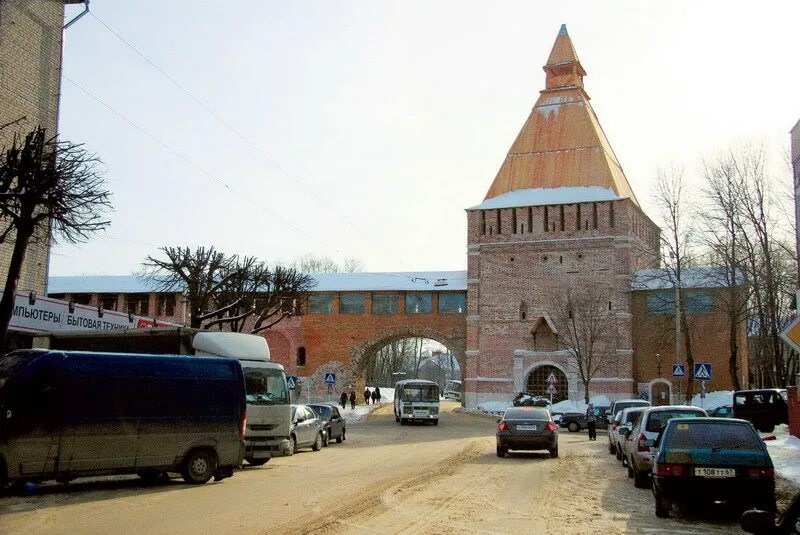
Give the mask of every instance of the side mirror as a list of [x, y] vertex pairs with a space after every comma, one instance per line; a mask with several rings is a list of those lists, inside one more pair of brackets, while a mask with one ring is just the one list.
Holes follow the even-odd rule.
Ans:
[[742, 529], [747, 532], [757, 534], [774, 532], [775, 528], [775, 514], [764, 511], [755, 510], [745, 511], [741, 518], [740, 524]]

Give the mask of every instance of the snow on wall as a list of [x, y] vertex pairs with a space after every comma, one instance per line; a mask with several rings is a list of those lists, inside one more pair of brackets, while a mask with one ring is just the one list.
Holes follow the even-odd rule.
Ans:
[[508, 192], [486, 200], [480, 204], [472, 207], [467, 210], [481, 210], [517, 207], [568, 204], [586, 202], [602, 202], [623, 199], [611, 189], [597, 186], [579, 187], [535, 188], [520, 189]]

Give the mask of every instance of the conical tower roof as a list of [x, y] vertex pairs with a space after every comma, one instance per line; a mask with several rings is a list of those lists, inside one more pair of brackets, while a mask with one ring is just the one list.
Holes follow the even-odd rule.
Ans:
[[508, 192], [523, 189], [578, 187], [599, 187], [609, 189], [620, 197], [630, 198], [638, 205], [636, 198], [589, 102], [589, 97], [583, 89], [583, 78], [586, 74], [580, 62], [565, 25], [562, 25], [544, 69], [546, 73], [546, 87], [541, 93], [528, 118], [510, 149], [485, 198], [489, 199]]

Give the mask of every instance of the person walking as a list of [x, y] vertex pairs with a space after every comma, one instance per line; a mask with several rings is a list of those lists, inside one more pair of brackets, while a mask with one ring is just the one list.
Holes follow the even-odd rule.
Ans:
[[347, 391], [343, 391], [340, 397], [340, 405], [341, 405], [343, 409], [345, 409], [347, 405], [348, 396], [346, 392]]
[[379, 403], [381, 402], [381, 394], [380, 389], [379, 387], [375, 387], [375, 392], [378, 404]]
[[371, 393], [369, 389], [370, 388], [365, 388], [365, 390], [363, 394], [365, 402], [365, 404], [369, 404]]
[[372, 391], [371, 395], [372, 403], [373, 405], [377, 403], [378, 401], [377, 386], [376, 389]]
[[596, 440], [596, 421], [595, 410], [593, 404], [589, 403], [586, 410], [586, 415], [585, 417], [588, 429], [589, 436], [589, 440]]
[[356, 395], [355, 390], [351, 390], [349, 398], [350, 400], [351, 405], [351, 409], [355, 409], [356, 399]]

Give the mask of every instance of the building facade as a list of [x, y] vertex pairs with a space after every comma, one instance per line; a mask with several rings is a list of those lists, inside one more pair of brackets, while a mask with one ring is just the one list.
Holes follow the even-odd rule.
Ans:
[[[45, 128], [49, 134], [54, 136], [58, 130], [58, 121], [62, 56], [62, 27], [64, 23], [64, 4], [81, 3], [75, 0], [3, 0], [0, 4], [0, 104], [0, 126], [8, 125], [0, 131], [0, 150], [10, 146], [16, 134], [22, 136], [39, 126]], [[44, 240], [44, 244], [32, 244], [27, 251], [18, 286], [19, 291], [35, 291], [41, 295], [45, 292], [48, 266], [49, 240]], [[13, 240], [8, 240], [0, 246], [0, 277], [5, 281], [11, 256]]]

